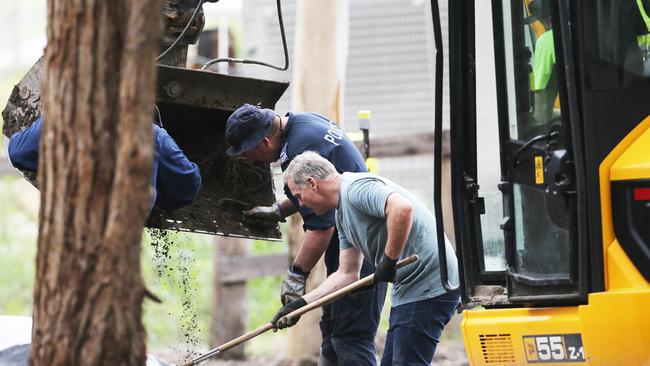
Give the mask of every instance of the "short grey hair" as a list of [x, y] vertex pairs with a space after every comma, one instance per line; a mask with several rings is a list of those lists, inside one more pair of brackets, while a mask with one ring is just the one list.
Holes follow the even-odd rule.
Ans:
[[293, 159], [287, 168], [284, 173], [284, 181], [287, 185], [290, 177], [298, 187], [303, 188], [307, 186], [307, 178], [312, 177], [317, 180], [324, 180], [332, 175], [337, 174], [337, 171], [332, 163], [313, 151], [305, 151]]

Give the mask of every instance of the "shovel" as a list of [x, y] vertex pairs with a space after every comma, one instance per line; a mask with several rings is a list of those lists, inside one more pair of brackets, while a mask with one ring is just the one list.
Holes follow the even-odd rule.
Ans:
[[[305, 313], [329, 303], [356, 289], [372, 284], [374, 279], [374, 273], [329, 294], [290, 313], [286, 317], [290, 319], [301, 316]], [[255, 337], [275, 327], [273, 323], [269, 322], [253, 330], [215, 348], [200, 356], [195, 358], [190, 361], [180, 364], [180, 366], [191, 366], [196, 365], [223, 352]], [[412, 255], [396, 263], [396, 267], [399, 268], [412, 263], [420, 258], [416, 255]]]

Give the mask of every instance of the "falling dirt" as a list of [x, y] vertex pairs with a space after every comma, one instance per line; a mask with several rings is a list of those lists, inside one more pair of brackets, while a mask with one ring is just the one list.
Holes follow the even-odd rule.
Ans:
[[193, 248], [180, 248], [177, 243], [185, 240], [176, 240], [178, 235], [186, 235], [181, 233], [158, 229], [148, 229], [153, 257], [152, 261], [154, 274], [157, 280], [172, 287], [176, 288], [180, 296], [181, 308], [180, 314], [169, 312], [170, 316], [179, 321], [180, 327], [178, 336], [180, 347], [173, 347], [175, 353], [182, 355], [182, 360], [189, 360], [199, 355], [198, 350], [202, 343], [199, 335], [200, 329], [198, 318], [198, 306], [196, 302], [198, 287], [198, 281], [192, 270], [195, 266]]
[[171, 257], [170, 248], [174, 243], [173, 243], [167, 230], [157, 229], [148, 229], [148, 233], [150, 238], [153, 256], [152, 260], [154, 273], [157, 279], [160, 281], [168, 268], [168, 263]]
[[196, 304], [193, 300], [197, 298], [197, 280], [191, 273], [190, 269], [193, 265], [195, 261], [191, 252], [185, 251], [180, 252], [177, 269], [180, 275], [180, 286], [182, 306], [180, 334], [180, 339], [187, 349], [183, 352], [185, 361], [189, 360], [199, 355], [198, 349], [202, 344], [200, 337], [198, 335], [199, 326], [197, 317], [198, 309]]

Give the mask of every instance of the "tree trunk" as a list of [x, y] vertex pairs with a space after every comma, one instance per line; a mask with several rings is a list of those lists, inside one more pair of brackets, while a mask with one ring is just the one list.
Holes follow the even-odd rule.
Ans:
[[152, 142], [151, 111], [154, 100], [155, 74], [154, 62], [161, 35], [160, 2], [156, 0], [75, 1], [49, 0], [43, 95], [45, 122], [42, 130], [38, 179], [41, 195], [31, 354], [29, 365], [144, 365], [146, 356], [144, 328], [141, 319], [144, 290], [139, 263], [141, 233], [151, 200]]

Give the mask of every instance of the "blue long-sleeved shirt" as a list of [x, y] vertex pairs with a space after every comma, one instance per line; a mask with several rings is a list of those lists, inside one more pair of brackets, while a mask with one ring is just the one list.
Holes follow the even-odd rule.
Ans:
[[[152, 176], [152, 185], [154, 189], [154, 195], [152, 199], [152, 208], [154, 202], [165, 209], [176, 209], [191, 203], [195, 198], [201, 186], [201, 178], [200, 171], [197, 165], [189, 160], [165, 129], [153, 124], [154, 138], [154, 160]], [[39, 119], [27, 129], [15, 133], [11, 136], [8, 148], [9, 158], [15, 167], [22, 170], [36, 171], [38, 166], [39, 142], [43, 117], [39, 117]]]

